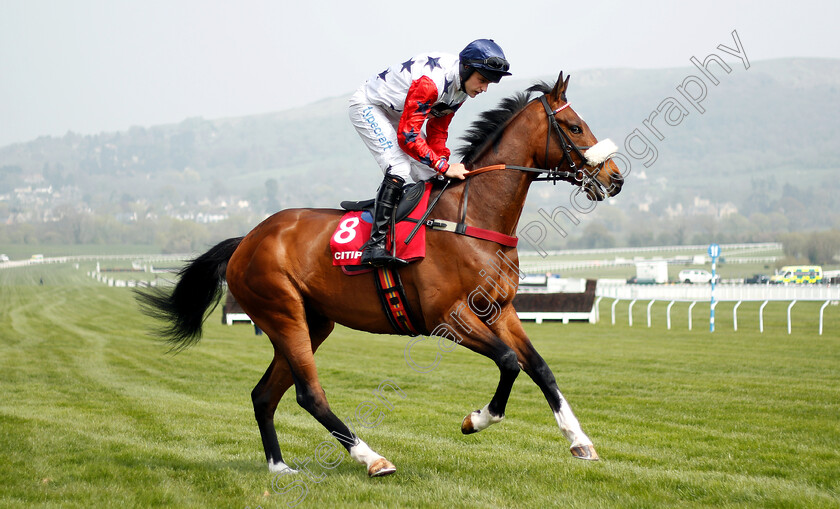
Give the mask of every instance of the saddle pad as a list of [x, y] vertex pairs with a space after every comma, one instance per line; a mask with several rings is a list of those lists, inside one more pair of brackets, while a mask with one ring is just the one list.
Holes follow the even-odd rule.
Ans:
[[[333, 266], [358, 266], [362, 247], [370, 238], [372, 218], [370, 213], [365, 211], [351, 211], [343, 215], [330, 239], [330, 248]], [[406, 221], [396, 223], [397, 247], [396, 256], [407, 261], [414, 261], [425, 257], [425, 228], [420, 228], [410, 243], [406, 245], [404, 241], [416, 225], [416, 221]], [[408, 218], [418, 220], [422, 217], [426, 210], [431, 189], [431, 183], [427, 183], [422, 197]], [[391, 236], [390, 231], [387, 240], [387, 247], [391, 249]]]

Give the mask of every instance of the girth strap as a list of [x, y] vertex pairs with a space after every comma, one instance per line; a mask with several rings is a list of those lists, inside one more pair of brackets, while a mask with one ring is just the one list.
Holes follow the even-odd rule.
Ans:
[[378, 267], [375, 272], [375, 284], [385, 314], [393, 328], [401, 335], [417, 336], [421, 334], [411, 321], [407, 298], [398, 272], [388, 267]]

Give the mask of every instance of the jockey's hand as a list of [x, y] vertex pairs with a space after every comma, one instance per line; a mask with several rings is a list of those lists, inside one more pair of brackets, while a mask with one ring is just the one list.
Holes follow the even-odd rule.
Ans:
[[452, 178], [456, 178], [462, 180], [466, 179], [465, 175], [469, 172], [464, 165], [460, 163], [452, 163], [444, 174], [447, 177]]

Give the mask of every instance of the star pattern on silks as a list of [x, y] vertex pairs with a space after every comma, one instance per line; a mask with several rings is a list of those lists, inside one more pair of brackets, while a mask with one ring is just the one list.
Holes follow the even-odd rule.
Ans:
[[445, 77], [444, 87], [443, 88], [443, 92], [446, 93], [451, 85], [454, 83], [454, 80], [450, 81], [449, 78], [450, 77]]
[[422, 101], [417, 101], [417, 113], [418, 113], [422, 115], [427, 115], [432, 105], [432, 101], [420, 102]]
[[430, 166], [432, 165], [432, 161], [430, 157], [428, 155], [424, 155], [419, 158], [419, 162], [423, 164], [423, 165]]
[[381, 79], [384, 81], [386, 81], [386, 76], [390, 71], [388, 68], [381, 73], [377, 75], [379, 79]]
[[400, 72], [407, 70], [411, 73], [411, 69], [412, 65], [416, 62], [412, 58], [407, 61], [402, 63], [402, 67]]
[[402, 132], [406, 144], [410, 144], [415, 142], [418, 135], [419, 134], [414, 132], [413, 127], [411, 131], [407, 131]]
[[427, 57], [427, 62], [425, 66], [429, 66], [430, 70], [434, 70], [437, 66], [437, 68], [442, 68], [442, 67], [439, 63], [440, 57], [434, 58], [436, 57], [429, 57], [431, 56]]

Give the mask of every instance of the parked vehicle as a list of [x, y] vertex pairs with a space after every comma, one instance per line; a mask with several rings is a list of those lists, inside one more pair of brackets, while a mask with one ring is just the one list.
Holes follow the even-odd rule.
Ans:
[[627, 284], [631, 284], [650, 285], [657, 284], [656, 280], [649, 278], [639, 278], [637, 275], [627, 279]]
[[828, 284], [832, 285], [836, 284], [840, 284], [840, 270], [830, 270], [828, 271], [823, 271], [821, 283], [824, 284]]
[[663, 284], [668, 282], [668, 262], [664, 260], [651, 260], [653, 261], [636, 262], [636, 275], [634, 283], [639, 284], [655, 284], [659, 283]]
[[708, 271], [701, 269], [684, 269], [678, 273], [678, 281], [689, 284], [709, 284], [712, 279], [712, 274]]
[[770, 281], [770, 276], [762, 274], [756, 274], [751, 277], [744, 280], [744, 284], [768, 284]]
[[778, 273], [770, 278], [770, 282], [774, 284], [784, 284], [793, 283], [797, 284], [808, 283], [818, 283], [823, 279], [822, 267], [818, 266], [784, 266]]

